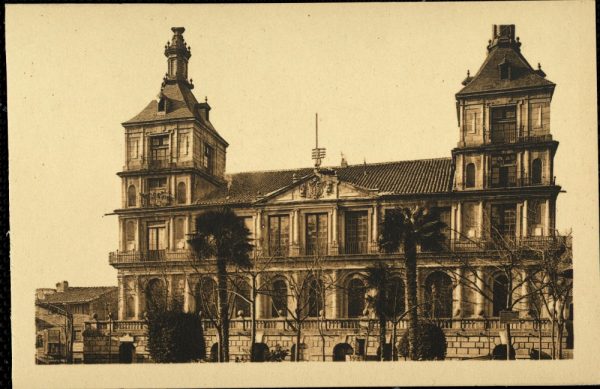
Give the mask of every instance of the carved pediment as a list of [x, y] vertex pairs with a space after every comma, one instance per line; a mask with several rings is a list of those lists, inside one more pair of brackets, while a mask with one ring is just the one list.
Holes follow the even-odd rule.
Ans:
[[295, 201], [300, 202], [304, 201], [325, 200], [351, 198], [358, 198], [373, 197], [377, 195], [377, 191], [359, 187], [347, 182], [341, 181], [334, 175], [320, 175], [316, 174], [305, 178], [289, 186], [274, 192], [266, 196], [263, 200], [269, 202], [286, 202]]

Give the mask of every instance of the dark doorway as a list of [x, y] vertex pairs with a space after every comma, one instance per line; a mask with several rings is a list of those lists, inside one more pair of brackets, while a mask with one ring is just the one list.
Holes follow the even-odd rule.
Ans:
[[[494, 349], [492, 353], [492, 359], [497, 360], [506, 360], [506, 345], [497, 345]], [[511, 360], [515, 360], [515, 351], [513, 347], [511, 345], [510, 350], [510, 358]]]
[[[392, 344], [391, 343], [387, 343], [384, 347], [384, 351], [383, 358], [384, 361], [391, 361], [393, 358], [392, 348]], [[380, 353], [381, 351], [379, 346], [377, 349], [377, 359], [380, 360]], [[397, 354], [397, 349], [398, 348], [394, 347], [394, 352], [395, 350]]]
[[354, 352], [353, 348], [348, 344], [346, 343], [340, 343], [335, 346], [333, 350], [333, 361], [346, 361], [346, 356], [348, 355], [352, 355]]
[[132, 363], [133, 361], [133, 357], [135, 348], [134, 347], [132, 342], [124, 342], [120, 344], [119, 349], [119, 363]]
[[218, 360], [219, 348], [218, 343], [214, 343], [211, 348], [210, 353], [210, 362], [218, 362]]
[[253, 360], [255, 362], [265, 362], [267, 359], [269, 352], [269, 347], [264, 343], [255, 343], [252, 348], [252, 352], [254, 357]]

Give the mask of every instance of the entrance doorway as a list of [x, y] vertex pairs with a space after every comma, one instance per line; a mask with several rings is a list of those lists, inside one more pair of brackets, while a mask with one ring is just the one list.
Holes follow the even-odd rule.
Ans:
[[335, 346], [333, 350], [333, 361], [346, 361], [346, 356], [348, 355], [352, 355], [354, 352], [353, 348], [347, 343], [340, 343]]
[[119, 363], [132, 363], [135, 349], [133, 343], [134, 342], [124, 342], [120, 344], [119, 349]]

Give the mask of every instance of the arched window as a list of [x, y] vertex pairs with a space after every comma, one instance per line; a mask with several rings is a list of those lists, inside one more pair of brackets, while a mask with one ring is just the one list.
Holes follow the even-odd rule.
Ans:
[[211, 278], [205, 277], [200, 280], [196, 286], [194, 291], [195, 309], [196, 314], [202, 311], [202, 317], [204, 318], [217, 317], [217, 286], [215, 281]]
[[388, 292], [389, 304], [388, 310], [389, 314], [393, 316], [398, 317], [405, 312], [405, 288], [403, 280], [397, 276], [391, 279]]
[[146, 309], [149, 314], [165, 311], [167, 307], [166, 300], [166, 289], [164, 283], [159, 279], [151, 279], [147, 284], [145, 292], [146, 302]]
[[250, 299], [250, 288], [246, 280], [242, 279], [236, 279], [234, 282], [234, 287], [235, 293], [233, 297], [234, 304], [232, 304], [233, 311], [232, 312], [232, 316], [236, 318], [241, 316], [246, 318], [250, 317], [250, 304], [248, 300]]
[[323, 297], [324, 299], [323, 290], [323, 284], [321, 280], [313, 279], [307, 284], [309, 288], [308, 293], [308, 299], [307, 303], [308, 307], [308, 316], [312, 317], [316, 317], [320, 316], [320, 313], [323, 309], [324, 305]]
[[507, 304], [509, 283], [507, 277], [504, 275], [499, 275], [493, 278], [493, 316], [499, 316], [500, 311], [507, 309]]
[[186, 189], [186, 184], [183, 182], [179, 182], [177, 186], [177, 203], [180, 204], [185, 204], [187, 200], [186, 199], [186, 194], [187, 196]]
[[362, 316], [365, 306], [365, 286], [363, 281], [357, 278], [355, 278], [350, 280], [348, 284], [347, 312], [348, 318], [356, 318]]
[[447, 274], [440, 271], [436, 271], [428, 276], [425, 285], [426, 306], [425, 307], [426, 315], [432, 318], [452, 318], [452, 302], [453, 304], [452, 291], [453, 287], [451, 278]]
[[541, 159], [537, 158], [533, 160], [532, 165], [532, 169], [531, 176], [532, 184], [541, 184], [542, 182], [542, 164]]
[[287, 296], [288, 298], [287, 287], [285, 281], [281, 280], [275, 280], [272, 285], [272, 293], [271, 316], [274, 317], [287, 316]]
[[135, 185], [131, 185], [128, 187], [127, 194], [127, 206], [130, 207], [135, 207], [136, 205], [137, 196], [136, 189]]
[[470, 163], [466, 165], [466, 173], [465, 184], [467, 188], [471, 188], [475, 187], [476, 178], [475, 177], [475, 165], [472, 163]]

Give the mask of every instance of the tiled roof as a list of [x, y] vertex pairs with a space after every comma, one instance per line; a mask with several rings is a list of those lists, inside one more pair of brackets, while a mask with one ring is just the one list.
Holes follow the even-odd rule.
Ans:
[[91, 301], [109, 292], [117, 291], [119, 287], [70, 287], [64, 292], [57, 292], [46, 296], [41, 302], [53, 304], [74, 303], [82, 303]]
[[[518, 88], [524, 88], [548, 86], [554, 86], [555, 84], [541, 76], [540, 72], [533, 69], [519, 51], [512, 47], [503, 47], [497, 46], [490, 51], [486, 59], [477, 73], [465, 87], [456, 94], [459, 95], [492, 91], [497, 91], [508, 90]], [[500, 75], [498, 65], [504, 61], [508, 62], [511, 67], [511, 79], [500, 79]]]
[[[350, 165], [346, 167], [333, 167], [340, 181], [349, 183], [364, 188], [376, 190], [380, 193], [405, 195], [412, 194], [423, 194], [444, 193], [450, 191], [452, 175], [451, 158], [431, 159], [365, 164]], [[255, 201], [268, 194], [292, 184], [294, 174], [298, 180], [313, 174], [313, 168], [302, 168], [300, 169], [236, 173], [229, 176], [230, 183], [229, 190], [223, 190], [212, 194], [198, 202], [202, 204], [229, 204]]]
[[168, 82], [162, 90], [162, 94], [168, 99], [168, 106], [167, 113], [163, 114], [159, 114], [158, 109], [158, 100], [153, 100], [138, 114], [122, 124], [129, 124], [141, 122], [145, 122], [158, 120], [179, 119], [197, 119], [202, 121], [197, 109], [198, 102], [193, 94], [183, 82]]

